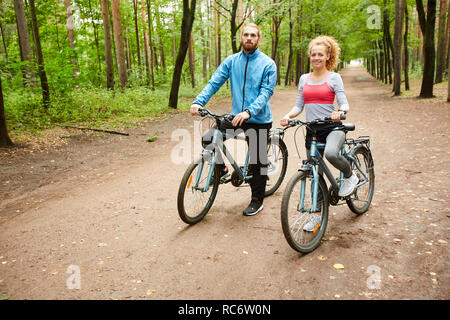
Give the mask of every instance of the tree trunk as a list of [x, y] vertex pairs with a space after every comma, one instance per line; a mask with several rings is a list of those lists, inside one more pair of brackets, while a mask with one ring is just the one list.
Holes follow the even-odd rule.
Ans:
[[390, 24], [389, 9], [387, 5], [386, 0], [384, 0], [383, 28], [384, 26], [383, 32], [385, 39], [385, 49], [386, 57], [387, 69], [387, 73], [389, 80], [389, 84], [393, 84], [392, 77], [392, 61], [391, 56], [392, 58], [394, 54], [393, 51], [393, 47], [392, 38], [390, 34]]
[[290, 75], [292, 68], [293, 48], [292, 50], [293, 32], [293, 24], [291, 19], [292, 17], [292, 11], [291, 6], [289, 0], [289, 53], [287, 66], [285, 82], [285, 86], [287, 86], [290, 82]]
[[447, 4], [447, 0], [440, 0], [439, 24], [438, 31], [438, 36], [436, 64], [436, 68], [435, 83], [439, 83], [443, 81], [443, 74], [445, 70], [446, 66], [446, 38], [445, 40], [446, 32], [446, 24]]
[[236, 16], [239, 3], [239, 0], [233, 0], [232, 5], [231, 16], [230, 23], [231, 43], [233, 53], [237, 53], [239, 51], [236, 42], [236, 34], [239, 27], [237, 26], [236, 21]]
[[[0, 20], [0, 31], [2, 38], [2, 42], [5, 53], [5, 64], [8, 65], [8, 53], [6, 43], [5, 32], [5, 28], [2, 22]], [[4, 12], [3, 11], [3, 4], [2, 0], [0, 0], [0, 16], [3, 16]]]
[[32, 52], [28, 30], [28, 26], [27, 21], [23, 0], [14, 0], [14, 5], [16, 20], [21, 59], [22, 62], [27, 62], [26, 66], [22, 69], [24, 85], [25, 87], [30, 86], [37, 87], [36, 75], [33, 70], [33, 63]]
[[111, 37], [110, 20], [109, 15], [108, 0], [101, 0], [102, 15], [103, 21], [104, 36], [105, 56], [106, 69], [107, 81], [107, 88], [113, 90], [114, 88], [114, 74], [113, 61], [111, 45]]
[[404, 43], [404, 53], [405, 57], [404, 64], [404, 71], [405, 85], [405, 89], [406, 91], [410, 90], [409, 79], [409, 57], [408, 38], [409, 24], [408, 9], [408, 5], [406, 2], [405, 9], [405, 22]]
[[151, 11], [151, 0], [147, 0], [147, 8], [148, 24], [149, 30], [148, 28], [149, 34], [149, 44], [151, 57], [152, 61], [151, 66], [152, 90], [154, 90], [154, 67], [158, 68], [157, 63], [156, 55], [156, 51], [154, 47], [152, 37], [153, 27], [152, 23], [153, 21]]
[[136, 38], [137, 52], [138, 62], [139, 72], [141, 76], [141, 59], [139, 35], [138, 19], [137, 6], [137, 0], [133, 0], [134, 18], [135, 30]]
[[393, 86], [395, 96], [399, 96], [401, 93], [401, 66], [402, 40], [403, 20], [403, 16], [405, 8], [406, 0], [395, 0], [395, 15], [394, 38], [394, 60], [393, 58], [394, 66], [394, 88]]
[[78, 73], [78, 69], [76, 59], [75, 49], [74, 38], [74, 31], [73, 18], [71, 2], [70, 0], [64, 0], [64, 4], [66, 11], [66, 22], [68, 37], [68, 42], [69, 46], [72, 50], [70, 56], [71, 54], [71, 59], [70, 63], [74, 66], [74, 71], [73, 69], [74, 74]]
[[436, 9], [436, 0], [428, 0], [427, 5], [427, 9], [426, 16], [424, 9], [422, 0], [416, 0], [417, 9], [419, 17], [420, 26], [424, 37], [424, 67], [421, 90], [419, 97], [424, 98], [432, 98], [433, 96], [434, 75], [435, 67], [435, 54], [434, 35], [435, 31]]
[[158, 40], [159, 44], [160, 58], [161, 64], [163, 71], [164, 76], [166, 73], [166, 68], [165, 55], [163, 41], [162, 42], [163, 37], [161, 34], [161, 28], [162, 30], [160, 19], [160, 13], [157, 5], [156, 8], [156, 15]]
[[3, 94], [2, 89], [1, 76], [0, 78], [0, 147], [3, 147], [12, 146], [13, 144], [8, 134], [7, 126], [6, 121], [4, 106]]
[[37, 58], [38, 64], [38, 72], [40, 79], [42, 91], [43, 99], [43, 104], [46, 109], [50, 104], [50, 95], [48, 83], [46, 74], [45, 70], [41, 44], [40, 39], [39, 31], [37, 21], [37, 17], [35, 5], [34, 0], [29, 0], [30, 10], [31, 19], [32, 23], [33, 36], [36, 49]]
[[190, 72], [191, 84], [192, 88], [195, 88], [195, 60], [194, 49], [193, 38], [192, 33], [191, 33], [189, 41], [189, 49], [188, 47], [189, 55], [189, 66]]
[[220, 66], [221, 60], [221, 53], [220, 32], [220, 18], [217, 7], [217, 3], [218, 2], [214, 1], [214, 26], [215, 34], [214, 32], [215, 40], [215, 58], [216, 68]]
[[183, 0], [183, 17], [182, 21], [180, 42], [179, 49], [176, 61], [174, 68], [172, 84], [169, 101], [169, 106], [173, 108], [177, 108], [178, 100], [178, 94], [182, 71], [182, 67], [185, 59], [189, 43], [189, 39], [191, 34], [193, 23], [195, 16], [195, 12], [196, 0]]
[[98, 65], [98, 70], [97, 75], [98, 73], [98, 81], [100, 85], [101, 64], [101, 60], [100, 53], [99, 42], [98, 38], [99, 38], [98, 34], [98, 30], [95, 22], [93, 21], [96, 20], [93, 13], [91, 2], [91, 0], [89, 0], [89, 6], [92, 22], [93, 27], [94, 31], [94, 35], [97, 53]]
[[119, 0], [111, 0], [111, 5], [113, 20], [114, 35], [116, 51], [116, 57], [118, 72], [119, 79], [121, 88], [125, 88], [127, 84], [127, 74], [125, 61], [124, 46], [123, 35], [120, 12]]

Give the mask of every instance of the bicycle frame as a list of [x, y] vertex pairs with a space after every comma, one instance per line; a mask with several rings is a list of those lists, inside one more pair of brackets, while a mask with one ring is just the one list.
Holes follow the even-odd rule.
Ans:
[[234, 169], [240, 176], [243, 180], [247, 180], [252, 178], [252, 176], [246, 176], [244, 172], [247, 172], [248, 163], [249, 163], [250, 150], [247, 151], [246, 157], [245, 164], [242, 170], [238, 165], [224, 144], [224, 138], [233, 138], [239, 140], [246, 140], [237, 136], [229, 135], [225, 132], [215, 129], [211, 144], [203, 150], [202, 154], [202, 158], [207, 159], [209, 158], [211, 162], [211, 166], [209, 170], [206, 184], [204, 188], [198, 188], [198, 184], [203, 170], [203, 162], [199, 163], [199, 168], [194, 185], [194, 189], [200, 190], [204, 192], [207, 192], [209, 188], [216, 163], [216, 152], [222, 152], [229, 161], [231, 165]]
[[[325, 143], [318, 143], [314, 137], [311, 142], [310, 159], [304, 161], [304, 164], [301, 170], [312, 172], [313, 178], [313, 186], [312, 203], [311, 212], [317, 212], [317, 199], [319, 183], [319, 167], [324, 172], [333, 189], [338, 191], [344, 178], [342, 171], [340, 174], [338, 182], [336, 180], [320, 154], [319, 149], [324, 149], [326, 145]], [[347, 153], [345, 149], [346, 143], [344, 143], [341, 150], [341, 155], [346, 157], [355, 164], [356, 169], [360, 172], [363, 178], [354, 189], [358, 188], [368, 182], [368, 179], [366, 175], [361, 169], [356, 159], [352, 155], [350, 151]], [[299, 211], [303, 209], [306, 182], [304, 179], [301, 183], [301, 197], [299, 207]]]

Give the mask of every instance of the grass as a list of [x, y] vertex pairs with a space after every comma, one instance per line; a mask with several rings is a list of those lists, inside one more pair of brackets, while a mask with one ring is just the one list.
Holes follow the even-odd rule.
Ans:
[[[13, 141], [20, 143], [25, 143], [29, 140], [44, 140], [48, 138], [46, 131], [55, 129], [60, 125], [66, 125], [91, 127], [114, 130], [139, 126], [144, 122], [180, 112], [187, 112], [192, 102], [203, 87], [193, 89], [186, 86], [180, 87], [178, 105], [177, 109], [170, 108], [168, 104], [170, 88], [159, 88], [153, 91], [145, 87], [128, 88], [124, 90], [118, 90], [112, 91], [104, 89], [86, 88], [78, 88], [64, 94], [52, 93], [51, 98], [51, 106], [46, 110], [41, 104], [42, 98], [40, 90], [24, 89], [4, 92], [5, 112], [9, 134]], [[226, 86], [222, 87], [215, 97], [226, 97], [230, 95], [229, 90]]]

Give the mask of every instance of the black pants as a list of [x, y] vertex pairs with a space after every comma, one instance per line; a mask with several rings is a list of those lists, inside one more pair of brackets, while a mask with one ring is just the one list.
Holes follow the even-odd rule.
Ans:
[[[257, 198], [261, 203], [263, 202], [267, 179], [267, 168], [268, 164], [267, 153], [267, 147], [270, 127], [271, 128], [273, 123], [265, 124], [244, 123], [239, 127], [234, 127], [231, 122], [227, 120], [223, 120], [220, 124], [220, 131], [228, 133], [235, 137], [243, 131], [244, 132], [250, 153], [248, 171], [248, 175], [252, 175], [252, 179], [250, 179], [249, 184], [251, 188], [252, 198]], [[211, 143], [214, 131], [217, 127], [215, 126], [205, 134], [202, 139], [203, 146], [206, 147]], [[224, 162], [220, 152], [216, 152], [218, 166], [224, 166]]]

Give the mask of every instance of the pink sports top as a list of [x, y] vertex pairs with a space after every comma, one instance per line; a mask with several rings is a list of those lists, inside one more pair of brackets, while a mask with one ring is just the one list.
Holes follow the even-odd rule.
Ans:
[[326, 77], [325, 82], [319, 85], [314, 85], [308, 84], [310, 76], [309, 74], [306, 82], [303, 87], [303, 95], [305, 104], [309, 104], [313, 103], [320, 104], [333, 104], [335, 97], [335, 93], [328, 84], [328, 80], [330, 75], [330, 71]]

